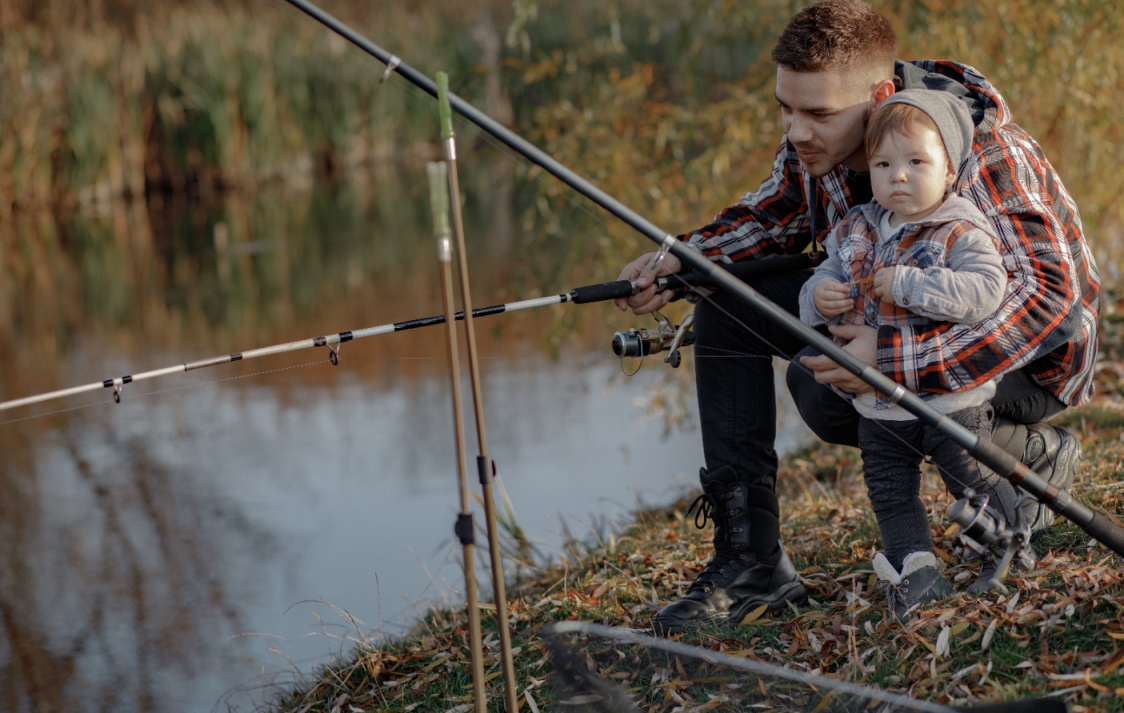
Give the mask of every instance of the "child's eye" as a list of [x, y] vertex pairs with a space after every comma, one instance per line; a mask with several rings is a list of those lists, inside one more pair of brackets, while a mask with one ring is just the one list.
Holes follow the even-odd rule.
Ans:
[[923, 163], [923, 159], [915, 158], [910, 161], [911, 165], [920, 165]]

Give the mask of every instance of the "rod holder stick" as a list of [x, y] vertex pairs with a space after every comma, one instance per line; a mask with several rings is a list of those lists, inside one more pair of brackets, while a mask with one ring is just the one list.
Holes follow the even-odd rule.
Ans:
[[475, 418], [479, 449], [478, 461], [489, 544], [497, 627], [499, 635], [506, 707], [507, 713], [517, 713], [519, 709], [517, 696], [518, 691], [513, 662], [511, 634], [507, 610], [505, 576], [496, 517], [492, 481], [492, 462], [488, 450], [478, 352], [475, 333], [456, 156], [455, 136], [452, 125], [452, 110], [449, 103], [448, 75], [439, 71], [436, 76], [439, 115], [448, 171], [449, 192], [452, 214], [452, 225], [458, 264], [470, 378], [475, 410]]
[[487, 713], [481, 626], [478, 603], [472, 522], [469, 495], [466, 440], [464, 429], [462, 395], [456, 335], [451, 235], [448, 218], [447, 167], [444, 162], [432, 162], [427, 165], [431, 207], [442, 280], [442, 291], [445, 316], [447, 352], [450, 374], [457, 464], [459, 479], [460, 516], [457, 522], [456, 533], [462, 544], [465, 579], [474, 704], [475, 713]]

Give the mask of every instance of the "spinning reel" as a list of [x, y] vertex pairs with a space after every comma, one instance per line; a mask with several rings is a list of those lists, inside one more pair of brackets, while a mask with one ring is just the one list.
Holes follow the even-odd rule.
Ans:
[[1009, 592], [1001, 582], [1007, 575], [1012, 564], [1025, 571], [1032, 569], [1036, 565], [1030, 545], [1030, 525], [1024, 521], [1021, 506], [1025, 501], [1036, 501], [1023, 491], [1015, 504], [1016, 522], [1013, 528], [988, 505], [989, 496], [976, 494], [972, 489], [966, 489], [963, 497], [951, 505], [946, 516], [960, 526], [960, 539], [970, 549], [981, 554], [987, 550], [1000, 559], [999, 564], [990, 582], [995, 589], [1004, 594]]
[[689, 314], [677, 328], [663, 315], [658, 311], [653, 314], [658, 323], [655, 329], [632, 328], [624, 332], [616, 332], [612, 338], [612, 349], [615, 355], [623, 360], [627, 357], [637, 357], [641, 358], [667, 350], [668, 354], [663, 360], [673, 368], [678, 368], [682, 360], [679, 348], [693, 345], [696, 339], [690, 328], [694, 320], [694, 314]]

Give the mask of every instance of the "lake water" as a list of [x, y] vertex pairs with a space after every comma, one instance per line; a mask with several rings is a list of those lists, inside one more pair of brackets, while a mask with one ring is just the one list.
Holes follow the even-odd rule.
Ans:
[[[0, 565], [0, 707], [8, 710], [245, 711], [362, 638], [401, 634], [429, 604], [462, 602], [463, 576], [451, 527], [458, 507], [450, 399], [441, 327], [346, 343], [334, 368], [323, 349], [305, 351], [126, 385], [122, 404], [113, 404], [109, 391], [0, 414], [3, 561]], [[76, 217], [21, 215], [0, 237], [0, 269], [8, 285], [0, 294], [1, 398], [6, 399], [233, 351], [438, 313], [440, 294], [421, 171], [411, 176], [369, 177], [329, 190], [275, 188], [251, 198], [228, 197], [208, 207], [178, 203], [86, 206]], [[636, 376], [625, 378], [608, 348], [611, 331], [644, 323], [594, 307], [563, 306], [478, 320], [489, 443], [521, 526], [546, 554], [557, 553], [565, 530], [582, 540], [642, 503], [664, 503], [696, 484], [702, 448], [696, 430], [665, 430], [644, 403], [667, 367], [650, 360]], [[508, 207], [469, 196], [475, 306], [564, 291], [581, 284], [536, 283], [557, 255], [526, 255]], [[798, 418], [787, 417], [779, 446], [783, 450], [805, 438]], [[585, 310], [577, 327], [559, 327], [561, 310]], [[568, 237], [560, 252], [580, 251], [590, 232]]]

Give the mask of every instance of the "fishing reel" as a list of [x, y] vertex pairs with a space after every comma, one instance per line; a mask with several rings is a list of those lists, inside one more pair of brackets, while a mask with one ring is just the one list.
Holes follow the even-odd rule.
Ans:
[[653, 314], [658, 323], [655, 329], [632, 328], [624, 332], [614, 333], [612, 340], [612, 349], [615, 355], [623, 360], [625, 357], [640, 358], [666, 350], [670, 353], [663, 360], [673, 368], [678, 368], [682, 360], [679, 348], [694, 345], [695, 337], [690, 328], [693, 324], [694, 314], [689, 314], [677, 328], [663, 315], [658, 311]]
[[1031, 532], [1029, 524], [1024, 521], [1021, 505], [1032, 498], [1023, 492], [1015, 503], [1016, 522], [1013, 528], [988, 505], [989, 496], [976, 494], [972, 489], [966, 489], [963, 497], [951, 505], [946, 516], [960, 526], [959, 537], [966, 547], [980, 554], [987, 550], [1001, 559], [990, 583], [1003, 594], [1007, 594], [1007, 589], [1001, 582], [1007, 575], [1012, 564], [1026, 572], [1035, 566], [1033, 551], [1029, 546]]

